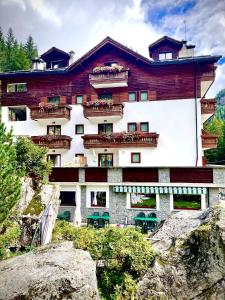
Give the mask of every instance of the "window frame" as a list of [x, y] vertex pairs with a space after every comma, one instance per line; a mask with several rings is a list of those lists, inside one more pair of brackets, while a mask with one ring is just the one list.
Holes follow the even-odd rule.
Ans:
[[100, 132], [99, 127], [102, 125], [107, 126], [105, 125], [110, 125], [112, 129], [110, 133], [110, 134], [113, 133], [113, 123], [98, 123], [98, 134], [107, 134], [106, 129], [105, 132]]
[[[141, 152], [131, 152], [131, 163], [141, 163]], [[139, 157], [138, 161], [134, 161], [133, 157], [134, 159], [134, 155], [138, 155]]]
[[[84, 134], [84, 124], [76, 124], [75, 127], [75, 133], [76, 135], [80, 135]], [[78, 129], [79, 126], [82, 127], [83, 131], [82, 129], [82, 133], [79, 133], [77, 129]]]
[[[139, 102], [148, 102], [149, 100], [149, 94], [148, 90], [142, 90], [140, 91], [139, 92]], [[147, 100], [142, 100], [141, 97], [142, 93], [146, 93], [147, 95]]]
[[[92, 190], [94, 191], [89, 191], [90, 195], [90, 207], [93, 208], [99, 208], [97, 207], [102, 208], [106, 208], [107, 206], [107, 193], [106, 191], [102, 191], [100, 190], [96, 191]], [[93, 205], [92, 202], [92, 194], [90, 193], [105, 193], [105, 204], [104, 206], [98, 205]]]
[[[149, 122], [140, 122], [140, 132], [148, 133], [149, 131]], [[143, 124], [147, 124], [147, 131], [143, 131], [142, 129], [142, 125], [145, 125]]]
[[[142, 193], [129, 193], [129, 208], [132, 209], [139, 209], [148, 210], [152, 210], [156, 211], [157, 209], [157, 194], [155, 193], [148, 193], [150, 194]], [[142, 205], [138, 206], [139, 205], [135, 206], [134, 203], [132, 205], [132, 194], [141, 195], [139, 196], [143, 195], [147, 195], [152, 196], [154, 195], [155, 201], [155, 205], [154, 207], [150, 206], [140, 206]]]
[[[134, 132], [138, 131], [138, 124], [135, 122], [130, 122], [128, 123], [127, 124], [127, 132]], [[131, 125], [135, 125], [136, 129], [134, 131], [130, 131], [129, 126]]]
[[[47, 135], [61, 136], [61, 128], [62, 130], [61, 126], [62, 125], [47, 125]], [[54, 127], [54, 134], [51, 134], [49, 133], [49, 129], [50, 127]], [[60, 128], [60, 134], [55, 134], [55, 129], [57, 128], [55, 127]]]
[[[113, 153], [98, 153], [98, 167], [113, 167], [114, 162]], [[112, 165], [110, 166], [100, 166], [100, 156], [102, 155], [112, 155]]]
[[[160, 52], [159, 55], [159, 60], [169, 60], [173, 59], [173, 53], [168, 51], [166, 52]], [[167, 58], [168, 53], [169, 54], [171, 54], [171, 58]], [[160, 54], [161, 55], [165, 56], [162, 58], [160, 58]]]
[[61, 167], [61, 154], [60, 154], [50, 153], [52, 154], [47, 154], [47, 161], [51, 161], [49, 158], [49, 156], [59, 156], [59, 166], [55, 166], [55, 165], [52, 167]]
[[[23, 93], [27, 92], [28, 88], [27, 87], [27, 83], [25, 82], [21, 82], [23, 83], [7, 83], [7, 93]], [[26, 89], [25, 91], [18, 91], [17, 89], [17, 85], [25, 85]], [[15, 90], [13, 91], [9, 91], [9, 86], [14, 86]]]
[[[137, 102], [137, 91], [130, 91], [132, 92], [128, 92], [128, 102], [134, 103], [132, 102]], [[130, 94], [134, 94], [135, 96], [135, 100], [130, 100], [129, 97]]]
[[84, 153], [75, 153], [75, 157], [84, 157]]
[[[48, 97], [47, 98], [47, 103], [51, 105], [51, 104], [55, 104], [59, 105], [60, 103], [60, 96], [50, 96]], [[53, 100], [55, 98], [56, 99], [57, 97], [57, 101], [53, 101], [51, 103], [51, 100]], [[52, 99], [50, 100], [50, 97]], [[49, 99], [50, 101], [49, 103]]]

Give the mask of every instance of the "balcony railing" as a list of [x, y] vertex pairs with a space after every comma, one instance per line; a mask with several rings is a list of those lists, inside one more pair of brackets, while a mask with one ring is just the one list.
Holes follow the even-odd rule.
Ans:
[[119, 133], [113, 133], [108, 135], [106, 134], [89, 134], [85, 135], [82, 137], [84, 141], [84, 146], [86, 149], [95, 148], [110, 148], [143, 147], [157, 147], [158, 139], [159, 135], [156, 133], [146, 133], [142, 132], [132, 133], [127, 132], [123, 133]]
[[32, 106], [30, 107], [31, 115], [31, 119], [36, 120], [41, 119], [62, 118], [70, 120], [70, 112], [72, 108], [70, 106], [66, 105], [45, 105], [43, 106]]
[[128, 71], [126, 70], [127, 71], [123, 71], [116, 73], [93, 73], [89, 74], [89, 83], [95, 88], [120, 87], [124, 87], [128, 86]]
[[122, 118], [123, 114], [123, 104], [114, 104], [114, 103], [110, 105], [100, 106], [89, 106], [86, 104], [83, 105], [83, 109], [84, 115], [85, 118], [100, 117], [113, 116], [117, 116]]
[[64, 135], [47, 135], [43, 136], [33, 136], [31, 137], [33, 142], [38, 145], [47, 147], [50, 149], [70, 149], [70, 146], [72, 138], [68, 136]]
[[216, 134], [206, 133], [203, 129], [202, 131], [202, 136], [201, 134], [202, 140], [202, 148], [205, 149], [210, 149], [217, 148], [218, 136]]
[[211, 115], [215, 113], [216, 109], [216, 100], [214, 99], [202, 99], [201, 102], [201, 113], [204, 114], [211, 114]]

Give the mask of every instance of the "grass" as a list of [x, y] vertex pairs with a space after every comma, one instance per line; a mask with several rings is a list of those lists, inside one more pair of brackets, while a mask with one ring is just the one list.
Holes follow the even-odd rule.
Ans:
[[188, 200], [190, 201], [184, 200], [175, 200], [174, 203], [174, 209], [201, 209], [201, 202], [199, 201], [194, 201]]

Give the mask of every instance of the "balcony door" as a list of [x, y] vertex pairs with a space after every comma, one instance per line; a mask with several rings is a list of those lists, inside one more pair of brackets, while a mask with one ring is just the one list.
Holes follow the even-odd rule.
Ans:
[[98, 134], [111, 134], [113, 131], [113, 124], [109, 123], [105, 123], [103, 124], [98, 124]]
[[113, 154], [109, 153], [105, 154], [105, 153], [103, 154], [99, 154], [99, 164], [97, 164], [101, 167], [113, 167]]

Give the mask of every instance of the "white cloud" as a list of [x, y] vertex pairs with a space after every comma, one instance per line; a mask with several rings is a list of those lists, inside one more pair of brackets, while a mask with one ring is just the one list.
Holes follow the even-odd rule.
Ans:
[[214, 82], [206, 96], [206, 98], [214, 98], [219, 91], [223, 89], [225, 89], [225, 63], [224, 65], [218, 66], [216, 72], [216, 77], [215, 82]]

